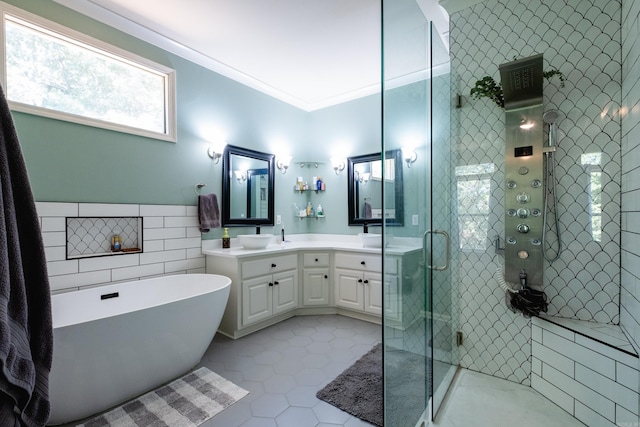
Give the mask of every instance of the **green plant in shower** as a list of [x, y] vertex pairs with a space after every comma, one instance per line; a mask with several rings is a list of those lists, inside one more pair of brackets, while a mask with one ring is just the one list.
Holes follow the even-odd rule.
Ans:
[[[471, 89], [470, 96], [476, 99], [480, 99], [484, 97], [488, 98], [501, 108], [504, 108], [504, 100], [503, 89], [501, 83], [497, 83], [491, 76], [486, 76], [476, 82], [474, 88]], [[555, 68], [543, 73], [543, 77], [549, 82], [554, 76], [558, 76], [561, 88], [565, 87], [565, 82], [566, 78], [562, 72]]]

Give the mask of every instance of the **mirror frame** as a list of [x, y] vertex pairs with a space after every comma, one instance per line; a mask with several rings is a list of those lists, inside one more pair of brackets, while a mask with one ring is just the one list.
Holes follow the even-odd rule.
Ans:
[[[274, 197], [275, 193], [274, 189], [275, 185], [275, 155], [256, 151], [232, 145], [227, 145], [224, 150], [223, 158], [222, 171], [222, 226], [249, 226], [274, 225], [274, 208], [275, 202]], [[267, 218], [230, 218], [230, 206], [231, 196], [230, 191], [231, 187], [232, 173], [230, 166], [231, 155], [236, 155], [266, 161], [268, 166], [268, 205]], [[243, 198], [249, 197], [248, 193], [247, 196], [242, 195]]]
[[391, 226], [403, 226], [404, 222], [403, 177], [402, 178], [403, 167], [401, 149], [385, 151], [385, 159], [381, 159], [381, 153], [375, 153], [351, 157], [347, 158], [347, 180], [348, 190], [347, 194], [348, 200], [348, 224], [351, 226], [368, 224], [367, 225], [382, 225], [382, 218], [362, 218], [358, 217], [358, 210], [355, 205], [358, 195], [358, 190], [354, 184], [355, 180], [354, 176], [356, 164], [393, 158], [395, 161], [395, 177], [394, 184], [396, 217], [392, 219], [386, 219], [385, 224]]

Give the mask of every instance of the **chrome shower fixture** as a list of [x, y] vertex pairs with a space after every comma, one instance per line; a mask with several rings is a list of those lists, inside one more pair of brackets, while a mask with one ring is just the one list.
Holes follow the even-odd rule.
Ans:
[[511, 283], [523, 283], [522, 277], [526, 278], [525, 285], [543, 285], [543, 254], [542, 247], [544, 196], [543, 154], [544, 150], [543, 119], [542, 72], [543, 65], [542, 54], [530, 57], [500, 65], [501, 82], [504, 89], [506, 134], [505, 165], [505, 178], [506, 182], [505, 199], [505, 280]]

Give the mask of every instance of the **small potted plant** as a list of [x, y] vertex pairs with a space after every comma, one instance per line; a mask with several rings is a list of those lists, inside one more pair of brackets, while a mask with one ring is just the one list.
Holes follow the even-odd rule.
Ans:
[[[485, 97], [490, 99], [497, 105], [502, 108], [504, 108], [504, 100], [503, 89], [501, 83], [497, 83], [491, 76], [486, 76], [476, 82], [474, 88], [471, 89], [470, 94], [472, 98], [479, 99]], [[555, 68], [543, 73], [543, 77], [547, 80], [551, 80], [555, 75], [560, 79], [560, 87], [564, 87], [566, 78], [562, 72]]]

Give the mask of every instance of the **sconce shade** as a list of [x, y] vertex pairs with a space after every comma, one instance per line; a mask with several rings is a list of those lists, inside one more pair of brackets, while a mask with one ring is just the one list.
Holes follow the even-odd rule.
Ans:
[[208, 156], [214, 161], [214, 164], [218, 164], [221, 157], [222, 157], [222, 153], [216, 152], [213, 146], [210, 146], [207, 151]]
[[276, 163], [276, 167], [280, 170], [282, 174], [285, 174], [290, 165], [291, 160], [291, 156], [279, 156], [277, 159]]
[[332, 157], [330, 160], [332, 164], [332, 166], [337, 176], [338, 175], [339, 175], [342, 170], [344, 170], [345, 166], [345, 162], [344, 160], [340, 158]]
[[403, 148], [402, 151], [403, 158], [406, 163], [407, 163], [407, 167], [410, 168], [413, 163], [417, 160], [417, 154], [413, 148]]

